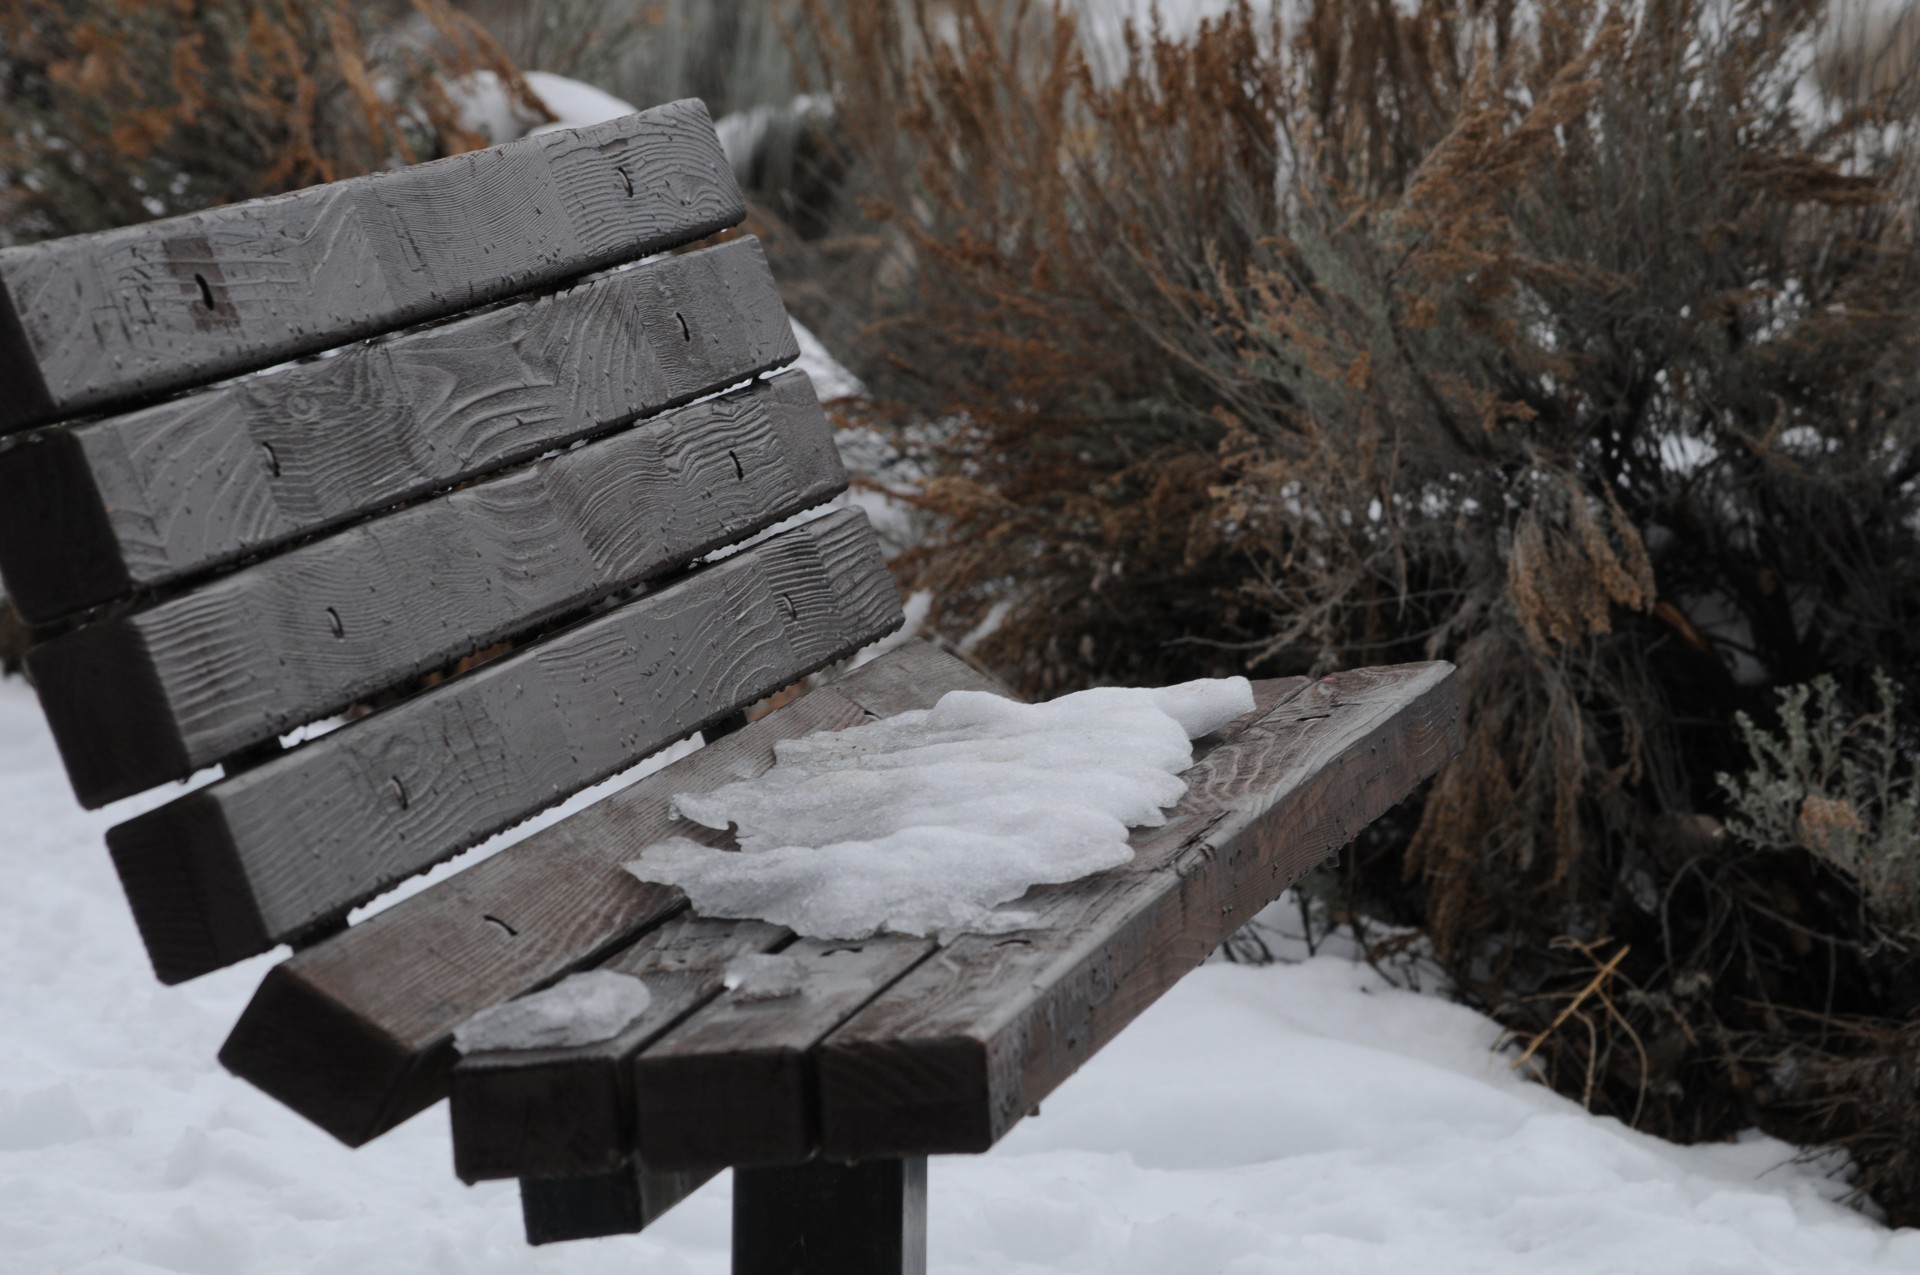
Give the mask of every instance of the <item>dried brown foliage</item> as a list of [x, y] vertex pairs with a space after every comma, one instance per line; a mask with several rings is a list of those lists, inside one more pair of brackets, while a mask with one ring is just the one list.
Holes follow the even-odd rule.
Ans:
[[905, 244], [912, 291], [872, 295], [868, 418], [942, 431], [928, 502], [943, 530], [907, 567], [935, 589], [956, 636], [998, 604], [1006, 619], [977, 649], [1029, 692], [1240, 671], [1272, 674], [1441, 655], [1461, 665], [1472, 738], [1388, 852], [1359, 855], [1351, 885], [1372, 906], [1423, 920], [1458, 985], [1527, 1039], [1548, 1082], [1643, 1128], [1684, 1139], [1723, 1137], [1751, 1123], [1854, 1150], [1858, 1181], [1899, 1220], [1920, 1220], [1920, 1156], [1874, 1131], [1920, 1097], [1888, 1054], [1920, 1000], [1915, 953], [1864, 931], [1855, 883], [1803, 852], [1744, 848], [1719, 835], [1716, 772], [1743, 766], [1735, 712], [1769, 713], [1768, 688], [1831, 673], [1856, 698], [1887, 668], [1913, 706], [1920, 594], [1920, 281], [1911, 162], [1920, 152], [1908, 93], [1809, 104], [1795, 90], [1820, 35], [1821, 6], [1792, 0], [1664, 0], [1628, 7], [1575, 0], [1312, 3], [1291, 29], [1239, 9], [1185, 37], [1135, 31], [1118, 57], [1096, 65], [1063, 10], [965, 0], [811, 12], [826, 74], [879, 223]]
[[[373, 14], [346, 0], [15, 0], [0, 6], [0, 244], [100, 230], [456, 153], [487, 144], [487, 138], [464, 129], [448, 89], [454, 78], [483, 69], [499, 75], [536, 116], [544, 112], [490, 36], [442, 0], [414, 0], [412, 7], [431, 38], [402, 43], [376, 33], [393, 23], [393, 13]], [[0, 597], [0, 673], [18, 672], [31, 635]]]
[[0, 232], [10, 242], [96, 230], [287, 190], [475, 148], [488, 140], [464, 128], [446, 86], [453, 77], [485, 68], [525, 95], [517, 73], [484, 30], [441, 0], [414, 0], [431, 39], [405, 43], [377, 34], [358, 6], [343, 0], [14, 0], [0, 8]]

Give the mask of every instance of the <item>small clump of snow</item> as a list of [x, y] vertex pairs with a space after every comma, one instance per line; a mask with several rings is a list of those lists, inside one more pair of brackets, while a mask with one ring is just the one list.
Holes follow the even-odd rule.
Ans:
[[577, 1047], [609, 1039], [639, 1019], [651, 1005], [651, 994], [640, 977], [611, 971], [596, 970], [573, 974], [551, 987], [487, 1009], [467, 1020], [454, 1032], [455, 1046], [463, 1055], [479, 1051]]
[[524, 72], [522, 78], [527, 88], [553, 118], [546, 121], [491, 70], [480, 70], [448, 80], [444, 87], [463, 127], [485, 135], [493, 145], [563, 129], [586, 127], [637, 112], [639, 108], [594, 86], [542, 70]]
[[751, 170], [756, 155], [766, 143], [770, 133], [784, 125], [789, 129], [833, 118], [835, 108], [832, 98], [826, 95], [802, 94], [783, 106], [762, 104], [724, 115], [714, 122], [722, 149], [735, 173], [744, 181]]
[[782, 999], [801, 993], [807, 973], [805, 965], [795, 956], [788, 954], [751, 953], [742, 955], [729, 962], [723, 977], [723, 985], [737, 1000], [751, 1002]]
[[797, 320], [790, 321], [801, 354], [796, 366], [807, 372], [814, 385], [817, 397], [824, 403], [841, 398], [859, 396], [865, 393], [865, 385], [835, 357], [812, 331]]
[[556, 118], [551, 122], [537, 125], [530, 130], [529, 136], [563, 129], [586, 127], [639, 112], [640, 108], [595, 86], [550, 72], [526, 71], [522, 76], [528, 86]]
[[998, 909], [1036, 885], [1065, 883], [1129, 861], [1129, 828], [1160, 825], [1187, 788], [1179, 774], [1192, 763], [1191, 740], [1212, 733], [1255, 707], [1248, 680], [1231, 677], [1164, 688], [1096, 688], [1035, 705], [975, 691], [951, 691], [934, 706], [858, 727], [775, 743], [776, 764], [762, 776], [674, 799], [676, 814], [708, 828], [737, 830], [738, 854], [678, 838], [649, 847], [626, 869], [642, 880], [678, 885], [704, 916], [767, 920], [816, 939], [862, 939], [882, 931], [921, 935], [1005, 931], [1033, 923], [1030, 914]]

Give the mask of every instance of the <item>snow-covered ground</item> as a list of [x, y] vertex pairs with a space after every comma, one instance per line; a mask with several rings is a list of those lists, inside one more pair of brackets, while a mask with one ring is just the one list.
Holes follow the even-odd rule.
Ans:
[[[1093, 1272], [1141, 1275], [1512, 1272], [1920, 1272], [1920, 1232], [1891, 1233], [1834, 1202], [1838, 1188], [1769, 1139], [1683, 1150], [1637, 1135], [1516, 1078], [1492, 1049], [1498, 1030], [1487, 1020], [1438, 998], [1393, 989], [1361, 965], [1327, 957], [1261, 969], [1210, 964], [1189, 977], [987, 1157], [938, 1159], [931, 1170], [931, 1266], [946, 1275]], [[452, 1176], [444, 1107], [353, 1153], [218, 1068], [214, 1053], [268, 963], [267, 957], [172, 990], [153, 982], [100, 838], [129, 808], [87, 815], [74, 806], [31, 693], [18, 679], [0, 681], [0, 1084], [0, 1274], [501, 1275], [725, 1272], [729, 1218], [724, 1176], [642, 1236], [527, 1250], [511, 1182], [464, 1189]]]

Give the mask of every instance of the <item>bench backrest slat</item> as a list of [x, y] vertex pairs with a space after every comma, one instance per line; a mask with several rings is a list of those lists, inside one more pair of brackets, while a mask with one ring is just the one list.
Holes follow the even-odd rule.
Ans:
[[560, 131], [429, 163], [138, 226], [0, 251], [0, 370], [10, 390], [0, 402], [0, 433], [269, 365], [403, 325], [433, 319], [704, 237], [739, 222], [745, 207], [703, 104], [685, 100], [587, 129]]
[[864, 514], [845, 510], [801, 525], [688, 577], [248, 770], [198, 790], [110, 831], [109, 842], [159, 975], [177, 982], [298, 937], [403, 880], [876, 639], [900, 623], [898, 601]]
[[795, 360], [799, 350], [757, 240], [747, 239], [651, 261], [550, 296], [412, 332], [44, 436], [0, 453], [0, 574], [15, 608], [33, 624], [207, 570], [699, 396]]
[[828, 425], [807, 375], [792, 371], [730, 395], [677, 410], [636, 427], [282, 553], [147, 609], [112, 618], [35, 648], [29, 660], [82, 804], [92, 807], [181, 777], [637, 583], [833, 498], [847, 483]]

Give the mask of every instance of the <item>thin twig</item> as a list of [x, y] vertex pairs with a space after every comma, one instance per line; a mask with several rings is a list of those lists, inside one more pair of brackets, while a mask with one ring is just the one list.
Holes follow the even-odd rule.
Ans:
[[1576, 995], [1547, 1028], [1534, 1037], [1520, 1056], [1509, 1066], [1516, 1070], [1525, 1064], [1537, 1051], [1545, 1041], [1573, 1015], [1584, 1001], [1598, 989], [1605, 980], [1615, 972], [1620, 962], [1631, 949], [1629, 945], [1623, 945], [1617, 953], [1606, 962], [1587, 985]]

